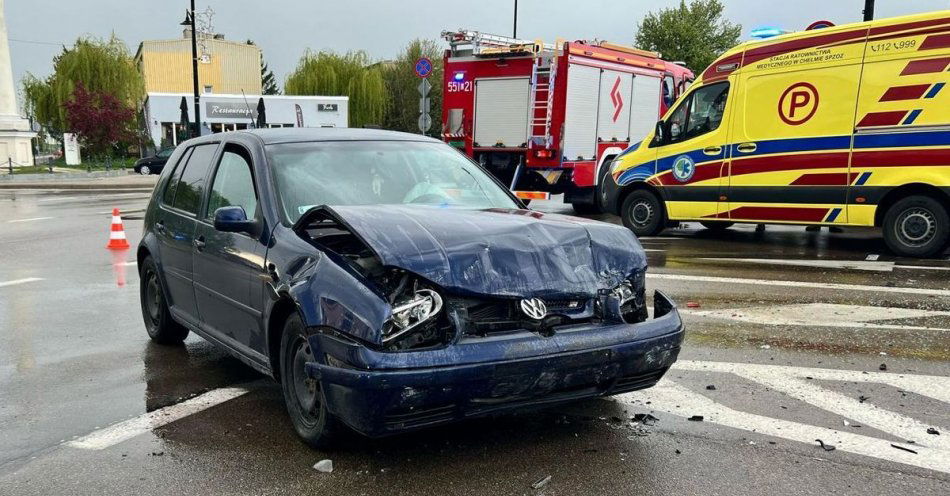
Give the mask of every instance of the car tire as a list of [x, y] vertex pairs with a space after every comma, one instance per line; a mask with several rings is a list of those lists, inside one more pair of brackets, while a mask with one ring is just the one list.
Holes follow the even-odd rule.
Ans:
[[665, 228], [666, 222], [663, 204], [655, 194], [645, 189], [637, 189], [625, 197], [621, 209], [621, 219], [624, 225], [638, 236], [654, 236], [658, 234]]
[[151, 170], [149, 166], [145, 165], [142, 165], [139, 170], [140, 175], [146, 175], [146, 176], [151, 174]]
[[155, 263], [151, 256], [147, 256], [141, 263], [140, 276], [140, 302], [146, 329], [151, 340], [157, 343], [167, 345], [177, 345], [182, 343], [188, 336], [190, 330], [173, 320], [166, 301], [164, 288]]
[[601, 209], [597, 206], [590, 203], [575, 202], [571, 204], [574, 211], [577, 215], [593, 215], [601, 213]]
[[947, 245], [950, 234], [950, 216], [945, 205], [930, 196], [914, 195], [898, 201], [888, 209], [883, 220], [883, 232], [885, 242], [890, 250], [900, 256], [924, 258], [941, 254]]
[[734, 222], [716, 221], [701, 221], [700, 224], [705, 228], [709, 230], [716, 231], [723, 231], [731, 227], [735, 224]]
[[607, 181], [613, 180], [610, 176], [610, 168], [614, 158], [613, 156], [607, 158], [601, 166], [598, 172], [598, 182], [594, 194], [594, 202], [599, 211], [598, 213], [604, 213], [608, 212], [608, 204], [607, 189], [606, 187]]
[[333, 441], [339, 428], [339, 422], [327, 409], [323, 392], [318, 381], [306, 376], [305, 363], [309, 361], [316, 361], [316, 357], [310, 348], [307, 330], [299, 316], [295, 312], [285, 322], [281, 338], [280, 361], [280, 380], [287, 410], [296, 432], [305, 443], [316, 449], [328, 449], [333, 447]]

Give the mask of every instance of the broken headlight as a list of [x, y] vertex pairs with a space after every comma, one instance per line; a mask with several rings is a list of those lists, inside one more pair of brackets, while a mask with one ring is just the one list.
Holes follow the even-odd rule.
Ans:
[[434, 320], [439, 314], [443, 307], [442, 297], [435, 291], [428, 289], [417, 289], [409, 295], [395, 302], [392, 311], [392, 316], [385, 324], [383, 330], [383, 343], [387, 344], [414, 331], [423, 329], [424, 325]]
[[613, 309], [615, 314], [625, 323], [637, 323], [642, 322], [648, 318], [647, 309], [645, 303], [645, 284], [643, 272], [637, 272], [630, 279], [626, 280], [611, 290], [610, 295], [611, 304], [607, 306]]

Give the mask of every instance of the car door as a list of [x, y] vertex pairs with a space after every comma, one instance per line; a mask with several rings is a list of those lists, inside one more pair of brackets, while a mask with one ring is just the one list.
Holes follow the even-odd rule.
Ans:
[[[263, 225], [254, 179], [251, 155], [243, 146], [231, 143], [225, 145], [212, 178], [207, 206], [198, 222], [196, 236], [196, 250], [194, 254], [194, 287], [202, 329], [242, 352], [266, 360], [264, 335], [261, 323], [261, 281], [264, 274], [264, 253], [266, 248], [261, 240]], [[249, 220], [257, 220], [258, 229], [253, 233], [218, 232], [214, 227], [215, 210], [228, 206], [241, 206]]]
[[159, 241], [160, 258], [170, 301], [170, 310], [179, 317], [193, 324], [198, 324], [198, 315], [193, 286], [193, 255], [197, 213], [204, 193], [206, 179], [212, 159], [218, 147], [217, 143], [194, 146], [184, 154], [163, 193], [162, 202], [155, 218], [154, 230]]
[[727, 180], [727, 161], [728, 125], [720, 125], [727, 117], [730, 82], [722, 81], [697, 88], [680, 100], [674, 109], [668, 114], [664, 124], [668, 140], [658, 149], [656, 182], [660, 184], [670, 219], [699, 219], [720, 217], [725, 208], [720, 199]]

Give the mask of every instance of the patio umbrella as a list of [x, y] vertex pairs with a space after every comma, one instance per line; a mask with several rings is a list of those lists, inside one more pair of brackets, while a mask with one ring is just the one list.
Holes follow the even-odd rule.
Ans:
[[266, 111], [264, 102], [263, 97], [260, 97], [257, 106], [257, 115], [256, 128], [264, 128], [267, 126], [266, 119]]
[[186, 137], [190, 136], [190, 132], [191, 124], [188, 114], [188, 106], [186, 97], [183, 96], [181, 100], [180, 107], [180, 123], [181, 129], [179, 132], [179, 137]]

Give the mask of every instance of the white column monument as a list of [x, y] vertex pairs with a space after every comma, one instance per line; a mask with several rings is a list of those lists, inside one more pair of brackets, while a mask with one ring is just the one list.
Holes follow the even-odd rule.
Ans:
[[33, 165], [33, 156], [31, 144], [31, 139], [37, 135], [31, 130], [29, 121], [21, 117], [16, 102], [16, 87], [14, 83], [4, 9], [4, 0], [0, 0], [0, 162], [0, 166], [6, 167], [11, 158], [14, 165]]

